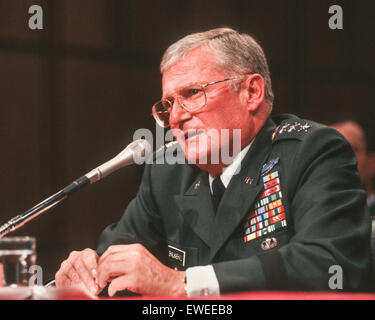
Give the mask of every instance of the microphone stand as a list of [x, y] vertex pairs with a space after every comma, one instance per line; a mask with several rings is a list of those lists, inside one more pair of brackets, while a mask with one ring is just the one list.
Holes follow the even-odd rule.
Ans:
[[25, 224], [30, 221], [34, 219], [42, 213], [45, 212], [54, 207], [61, 202], [77, 191], [90, 184], [90, 180], [87, 176], [83, 176], [55, 194], [41, 202], [32, 208], [21, 214], [11, 219], [7, 222], [0, 226], [0, 239], [7, 234], [16, 230], [20, 228]]
[[4, 224], [0, 226], [0, 239], [7, 234], [20, 228], [28, 222], [34, 219], [42, 213], [47, 211], [66, 199], [71, 195], [86, 186], [96, 182], [120, 168], [134, 163], [138, 163], [150, 154], [151, 150], [150, 144], [146, 140], [140, 139], [130, 144], [121, 152], [115, 157], [76, 180], [66, 187], [22, 214], [16, 216]]

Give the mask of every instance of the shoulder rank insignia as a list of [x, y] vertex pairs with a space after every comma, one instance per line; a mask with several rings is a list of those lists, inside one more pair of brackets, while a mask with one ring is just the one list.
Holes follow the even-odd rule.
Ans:
[[287, 132], [289, 133], [293, 131], [299, 132], [302, 131], [307, 132], [308, 129], [312, 127], [307, 123], [303, 124], [302, 124], [298, 122], [294, 122], [294, 124], [287, 123], [285, 124], [280, 128], [279, 127], [278, 133], [281, 134]]
[[275, 130], [272, 136], [272, 139], [273, 141], [276, 136], [277, 135], [281, 135], [286, 133], [299, 132], [307, 132], [307, 130], [313, 127], [307, 122], [302, 123], [300, 122], [295, 122], [293, 123], [285, 123], [281, 125], [278, 126]]
[[266, 174], [272, 170], [275, 165], [279, 162], [279, 157], [277, 157], [273, 159], [267, 163], [263, 165], [263, 167], [261, 171], [261, 174], [262, 176]]

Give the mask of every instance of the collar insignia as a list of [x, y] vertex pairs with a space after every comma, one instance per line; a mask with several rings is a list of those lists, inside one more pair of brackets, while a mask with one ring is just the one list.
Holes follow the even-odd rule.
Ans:
[[200, 186], [200, 181], [198, 181], [194, 186], [194, 190], [197, 190]]

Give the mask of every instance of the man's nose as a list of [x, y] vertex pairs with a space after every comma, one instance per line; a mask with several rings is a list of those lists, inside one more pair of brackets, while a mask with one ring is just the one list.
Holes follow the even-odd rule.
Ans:
[[190, 113], [184, 109], [177, 99], [174, 100], [174, 101], [170, 115], [170, 126], [172, 127], [174, 126], [175, 127], [179, 125], [179, 123], [183, 122], [184, 121], [190, 120], [192, 117], [191, 113]]

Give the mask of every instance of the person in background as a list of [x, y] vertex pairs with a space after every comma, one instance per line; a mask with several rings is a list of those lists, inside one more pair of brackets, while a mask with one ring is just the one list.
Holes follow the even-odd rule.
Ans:
[[346, 121], [339, 122], [329, 125], [341, 133], [351, 145], [355, 153], [356, 157], [358, 161], [358, 169], [361, 181], [366, 192], [367, 197], [367, 201], [370, 211], [371, 216], [375, 218], [375, 193], [373, 181], [374, 181], [375, 169], [375, 153], [369, 153], [367, 149], [367, 142], [366, 135], [362, 127], [355, 121], [348, 120]]

